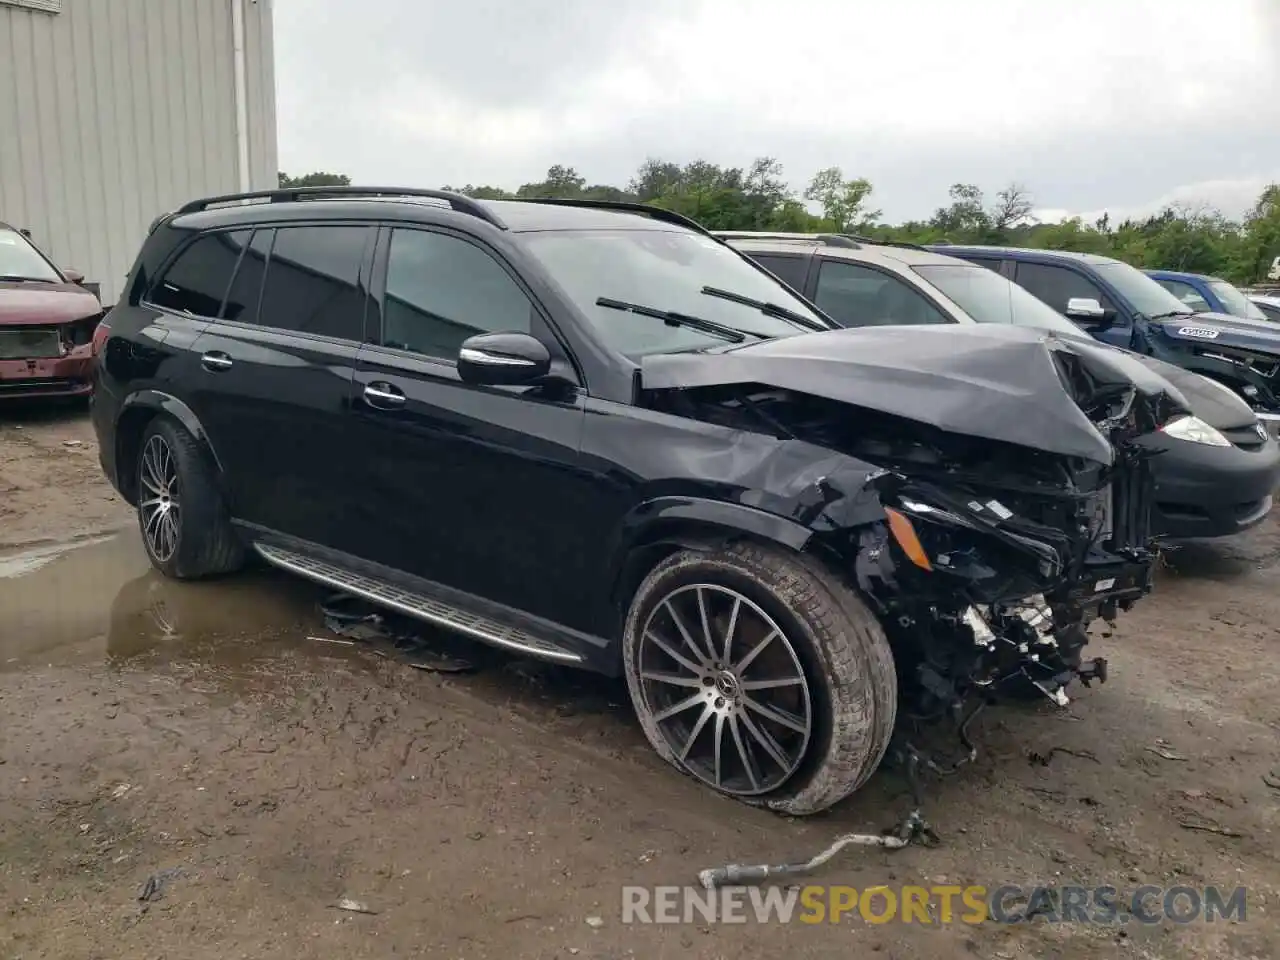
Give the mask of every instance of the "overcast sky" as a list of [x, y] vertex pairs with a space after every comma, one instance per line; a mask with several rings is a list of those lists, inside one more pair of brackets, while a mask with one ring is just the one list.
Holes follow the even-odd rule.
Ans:
[[1238, 216], [1267, 182], [1280, 181], [1280, 0], [746, 0], [275, 0], [280, 165], [292, 174], [321, 169], [347, 173], [356, 181], [421, 186], [474, 183], [509, 187], [540, 179], [550, 164], [572, 165], [590, 181], [624, 185], [646, 156], [744, 166], [761, 154], [778, 157], [796, 188], [822, 167], [836, 165], [875, 184], [873, 200], [889, 220], [928, 216], [953, 182], [975, 182], [992, 194], [1011, 180], [1026, 183], [1043, 212], [1140, 214], [1171, 200], [1210, 203]]

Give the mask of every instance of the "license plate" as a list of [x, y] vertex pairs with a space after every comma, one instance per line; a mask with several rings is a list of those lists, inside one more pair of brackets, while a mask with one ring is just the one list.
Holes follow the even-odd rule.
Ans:
[[27, 328], [17, 329], [0, 329], [0, 359], [53, 359], [62, 356], [62, 346], [57, 330]]

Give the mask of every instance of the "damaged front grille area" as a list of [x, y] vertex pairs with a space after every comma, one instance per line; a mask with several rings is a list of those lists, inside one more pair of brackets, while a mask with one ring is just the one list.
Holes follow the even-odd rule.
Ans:
[[49, 359], [55, 359], [63, 355], [63, 343], [57, 327], [19, 327], [0, 330], [0, 360]]
[[1113, 511], [1113, 523], [1111, 535], [1106, 544], [1113, 552], [1132, 554], [1147, 550], [1150, 543], [1152, 531], [1152, 513], [1154, 501], [1154, 483], [1149, 459], [1135, 457], [1132, 462], [1126, 463], [1117, 469], [1111, 484]]

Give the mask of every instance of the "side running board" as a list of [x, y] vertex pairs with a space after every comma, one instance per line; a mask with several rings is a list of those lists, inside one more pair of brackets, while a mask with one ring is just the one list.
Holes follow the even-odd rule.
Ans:
[[270, 564], [319, 583], [447, 629], [451, 629], [487, 643], [524, 654], [558, 662], [579, 663], [584, 659], [581, 655], [526, 631], [414, 591], [410, 591], [382, 580], [338, 566], [330, 562], [273, 545], [259, 542], [254, 544], [256, 551]]

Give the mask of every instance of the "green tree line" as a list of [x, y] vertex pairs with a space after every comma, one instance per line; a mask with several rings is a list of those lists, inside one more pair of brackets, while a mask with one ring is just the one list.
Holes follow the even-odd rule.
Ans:
[[[445, 187], [481, 199], [548, 197], [619, 200], [654, 204], [689, 217], [714, 230], [760, 230], [851, 233], [911, 243], [979, 243], [1089, 252], [1116, 257], [1139, 267], [1183, 270], [1217, 276], [1245, 285], [1263, 280], [1273, 258], [1280, 255], [1280, 183], [1266, 187], [1246, 216], [1237, 221], [1210, 207], [1171, 206], [1152, 216], [1115, 223], [1106, 215], [1090, 223], [1076, 217], [1057, 223], [1040, 223], [1034, 219], [1032, 194], [1024, 184], [1010, 183], [990, 197], [979, 185], [958, 183], [950, 186], [947, 205], [937, 208], [931, 218], [888, 224], [872, 203], [873, 185], [865, 178], [849, 178], [839, 166], [820, 170], [802, 190], [795, 190], [784, 177], [782, 164], [772, 157], [760, 157], [746, 167], [725, 167], [701, 159], [683, 164], [656, 158], [647, 159], [625, 186], [590, 183], [571, 166], [552, 165], [542, 181], [525, 183], [513, 191], [492, 185]], [[291, 179], [281, 173], [281, 186], [350, 183], [344, 174], [317, 173]]]

